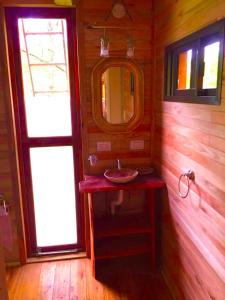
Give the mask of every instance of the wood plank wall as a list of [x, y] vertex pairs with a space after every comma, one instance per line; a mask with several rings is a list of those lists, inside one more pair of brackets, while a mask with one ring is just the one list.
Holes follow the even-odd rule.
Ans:
[[[22, 231], [18, 228], [18, 224], [20, 224], [20, 220], [18, 220], [18, 214], [17, 203], [19, 198], [16, 189], [17, 185], [16, 183], [15, 164], [13, 163], [16, 159], [15, 152], [13, 137], [12, 126], [12, 116], [10, 113], [10, 102], [8, 101], [10, 94], [8, 78], [7, 72], [6, 57], [5, 40], [4, 35], [0, 34], [0, 42], [1, 46], [0, 53], [0, 194], [2, 194], [5, 201], [8, 206], [9, 204], [10, 224], [12, 229], [11, 231], [13, 242], [12, 249], [5, 250], [5, 254], [7, 261], [13, 262], [19, 260], [18, 241], [18, 233]], [[2, 34], [4, 31], [3, 12], [3, 8], [0, 4], [0, 30]]]
[[6, 285], [6, 275], [5, 264], [3, 251], [3, 247], [0, 240], [0, 299], [4, 300], [8, 300], [7, 288]]
[[[165, 46], [190, 34], [220, 19], [225, 17], [225, 2], [217, 0], [193, 0], [189, 1], [183, 0], [159, 0], [154, 2], [154, 53], [155, 57], [154, 70], [154, 115], [155, 119], [154, 142], [154, 159], [156, 164], [167, 184], [168, 194], [164, 194], [164, 204], [162, 242], [162, 255], [163, 273], [176, 299], [204, 300], [209, 299], [223, 300], [225, 296], [225, 75], [225, 60], [224, 68], [221, 106], [206, 105], [163, 102], [164, 62], [164, 52]], [[195, 182], [191, 186], [191, 191], [187, 199], [181, 199], [178, 195], [178, 179], [183, 169], [192, 169], [195, 173]]]
[[[94, 1], [90, 0], [84, 0], [78, 5], [79, 31], [79, 42], [81, 86], [81, 98], [83, 127], [84, 173], [102, 173], [106, 168], [115, 166], [117, 158], [121, 159], [122, 165], [129, 166], [145, 165], [150, 163], [151, 159], [150, 155], [151, 141], [150, 137], [152, 113], [152, 77], [150, 72], [152, 63], [151, 42], [152, 33], [151, 29], [152, 15], [152, 10], [151, 1], [140, 0], [140, 1], [129, 0], [125, 1], [129, 12], [133, 20], [132, 22], [127, 16], [119, 20], [111, 16], [105, 22], [105, 19], [112, 5], [111, 1], [98, 0]], [[115, 57], [126, 57], [126, 47], [127, 39], [130, 35], [134, 39], [135, 45], [135, 61], [143, 68], [145, 85], [144, 92], [144, 99], [145, 103], [143, 120], [138, 128], [127, 134], [108, 134], [102, 131], [95, 123], [92, 116], [92, 102], [91, 75], [94, 65], [101, 59], [99, 55], [100, 49], [100, 39], [103, 35], [103, 29], [97, 30], [92, 30], [85, 28], [85, 24], [93, 24], [107, 26], [118, 26], [123, 27], [118, 30], [112, 29], [106, 30], [106, 35], [108, 36], [110, 45], [110, 56]], [[97, 141], [111, 141], [112, 152], [97, 152]], [[138, 140], [144, 140], [145, 147], [144, 150], [132, 152], [129, 148], [131, 140]], [[98, 158], [98, 162], [96, 167], [89, 167], [88, 158], [89, 154], [96, 154]]]

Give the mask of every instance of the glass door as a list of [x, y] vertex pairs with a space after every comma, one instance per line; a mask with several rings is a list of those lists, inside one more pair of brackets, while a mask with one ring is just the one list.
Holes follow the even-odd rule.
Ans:
[[23, 8], [8, 8], [6, 12], [9, 47], [9, 54], [12, 59], [11, 66], [12, 81], [14, 104], [17, 129], [17, 137], [19, 138], [21, 169], [23, 188], [27, 241], [31, 256], [48, 252], [63, 251], [72, 251], [82, 247], [82, 227], [81, 221], [82, 209], [79, 199], [78, 184], [81, 172], [80, 160], [81, 154], [80, 148], [81, 143], [80, 139], [79, 104], [76, 47], [76, 42], [74, 30], [74, 21], [75, 9]]

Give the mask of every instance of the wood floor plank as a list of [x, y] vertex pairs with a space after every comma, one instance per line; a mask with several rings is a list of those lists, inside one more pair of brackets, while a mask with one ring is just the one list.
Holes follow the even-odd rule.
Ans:
[[[129, 272], [123, 272], [125, 273], [121, 273], [119, 277], [120, 281], [120, 283], [119, 288], [121, 296], [121, 300], [133, 300], [137, 299], [136, 296], [135, 292], [135, 288], [134, 283], [132, 279], [133, 279], [133, 275]], [[121, 276], [125, 279], [127, 280], [122, 280]]]
[[87, 288], [86, 286], [87, 292], [87, 300], [95, 300], [104, 299], [104, 285], [94, 278], [93, 279], [92, 272], [92, 268], [90, 263], [87, 263], [86, 266], [86, 272]]
[[71, 264], [70, 287], [70, 300], [85, 300], [87, 299], [87, 295], [86, 286], [87, 285], [86, 278], [86, 261], [88, 260], [79, 259], [75, 259], [77, 260], [71, 260]]
[[151, 273], [147, 271], [149, 266], [146, 262], [146, 270], [142, 270], [142, 265], [135, 270], [132, 264], [122, 264], [120, 260], [111, 262], [107, 261], [102, 264], [99, 275], [96, 280], [92, 275], [91, 261], [86, 258], [84, 259], [79, 259], [28, 264], [24, 266], [7, 270], [7, 282], [9, 293], [9, 300], [101, 300], [171, 300], [168, 290], [160, 275]]
[[33, 265], [29, 264], [23, 266], [18, 270], [22, 273], [18, 276], [17, 281], [16, 283], [15, 281], [13, 292], [12, 290], [10, 291], [9, 289], [9, 299], [12, 300], [17, 300], [21, 299], [26, 300], [34, 300], [38, 299], [37, 297], [38, 293], [40, 277], [41, 268], [42, 264], [40, 263], [41, 264], [36, 264], [35, 268]]
[[69, 299], [70, 289], [70, 260], [66, 261], [61, 261], [57, 263], [56, 267], [54, 284], [53, 295], [52, 299], [56, 300]]
[[105, 279], [107, 281], [105, 282], [104, 283], [104, 300], [121, 300], [121, 295], [119, 287], [119, 280], [118, 275], [116, 272], [115, 274], [111, 273], [112, 274], [108, 274]]
[[22, 266], [21, 268], [15, 267], [17, 268], [8, 269], [7, 272], [9, 274], [7, 282], [9, 298], [11, 300], [17, 299], [16, 297], [16, 293], [18, 286], [19, 285], [20, 285], [22, 273]]
[[39, 294], [39, 300], [52, 300], [53, 298], [53, 293], [55, 277], [56, 267], [56, 262], [46, 262], [42, 264], [42, 266], [40, 275]]
[[14, 297], [16, 290], [16, 289], [20, 281], [20, 279], [22, 272], [22, 268], [16, 267], [12, 267], [14, 268], [8, 268], [7, 271], [7, 285], [8, 289], [9, 299], [13, 300], [17, 298]]

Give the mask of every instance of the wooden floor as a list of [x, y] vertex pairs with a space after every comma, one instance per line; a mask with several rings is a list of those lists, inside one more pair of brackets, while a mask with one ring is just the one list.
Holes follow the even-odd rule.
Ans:
[[7, 281], [10, 300], [55, 300], [59, 299], [74, 300], [100, 300], [104, 299], [111, 300], [131, 300], [143, 300], [147, 299], [158, 300], [171, 300], [167, 289], [159, 274], [153, 274], [139, 266], [128, 265], [115, 262], [109, 266], [106, 262], [101, 269], [98, 281], [91, 276], [91, 271], [90, 260], [86, 259], [79, 259], [59, 261], [27, 264], [21, 267], [7, 269]]

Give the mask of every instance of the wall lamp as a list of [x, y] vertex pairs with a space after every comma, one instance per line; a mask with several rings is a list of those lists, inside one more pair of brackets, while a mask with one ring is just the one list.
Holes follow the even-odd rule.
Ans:
[[[100, 43], [100, 56], [103, 57], [109, 57], [109, 39], [106, 35], [106, 31], [104, 27], [104, 34], [102, 38], [101, 36]], [[127, 40], [127, 44], [126, 57], [129, 58], [133, 58], [134, 56], [134, 41], [130, 36]]]
[[102, 38], [100, 40], [100, 56], [103, 57], [108, 57], [109, 55], [109, 40], [106, 35], [106, 31], [104, 27], [104, 34]]
[[130, 58], [134, 57], [134, 41], [130, 36], [127, 41], [127, 50], [126, 55], [129, 59]]

